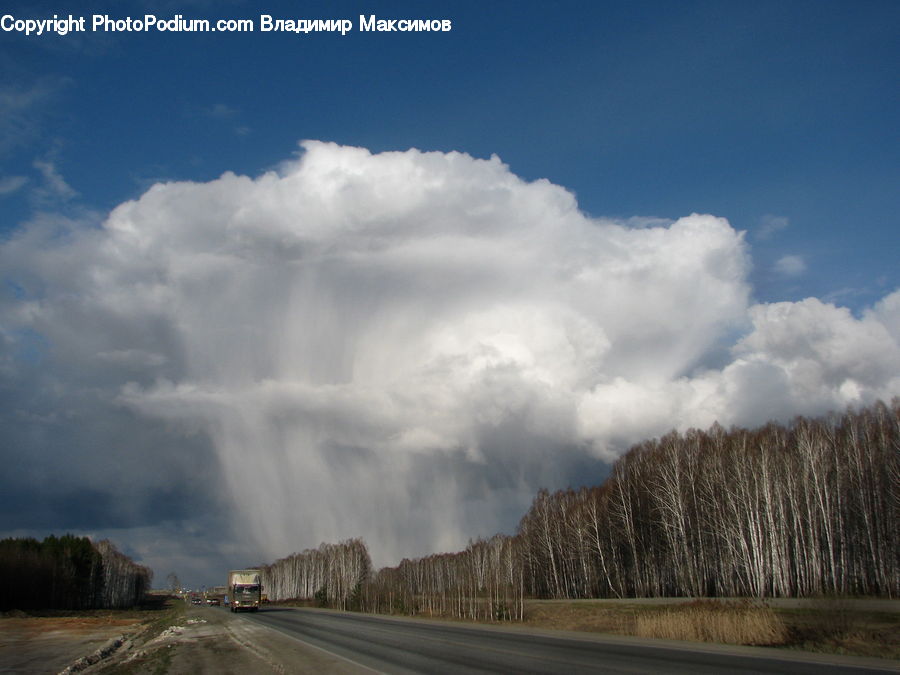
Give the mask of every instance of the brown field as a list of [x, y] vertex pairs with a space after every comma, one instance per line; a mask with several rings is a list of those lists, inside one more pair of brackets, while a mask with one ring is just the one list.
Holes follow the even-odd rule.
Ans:
[[104, 648], [112, 648], [112, 642], [121, 639], [142, 639], [157, 632], [175, 616], [180, 608], [162, 596], [150, 596], [143, 607], [132, 610], [99, 610], [77, 611], [53, 610], [22, 612], [17, 610], [0, 613], [0, 672], [58, 673], [78, 660]]
[[88, 612], [42, 612], [32, 615], [17, 611], [0, 614], [0, 672], [33, 673], [37, 674], [112, 673], [116, 675], [195, 675], [199, 673], [296, 673], [300, 675], [316, 675], [320, 673], [355, 674], [364, 670], [346, 661], [218, 608], [190, 605], [176, 598], [157, 597], [155, 606], [132, 611]]
[[900, 659], [900, 601], [877, 602], [830, 599], [797, 601], [701, 600], [649, 600], [632, 600], [526, 601], [524, 624], [535, 627], [743, 645], [758, 645], [851, 655]]

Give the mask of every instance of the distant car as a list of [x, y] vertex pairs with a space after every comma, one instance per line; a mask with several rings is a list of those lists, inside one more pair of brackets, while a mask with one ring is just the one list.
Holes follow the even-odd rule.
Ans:
[[211, 606], [219, 606], [221, 603], [219, 599], [217, 598], [208, 598], [207, 600], [207, 604]]
[[195, 605], [199, 605], [203, 604], [203, 602], [201, 598], [197, 597], [191, 599], [191, 604]]

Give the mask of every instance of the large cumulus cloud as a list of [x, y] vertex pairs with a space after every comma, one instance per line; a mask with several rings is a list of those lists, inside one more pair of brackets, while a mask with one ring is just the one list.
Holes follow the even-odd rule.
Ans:
[[[750, 263], [744, 237], [721, 218], [699, 214], [645, 227], [589, 218], [579, 211], [572, 193], [545, 181], [523, 182], [496, 158], [477, 160], [461, 153], [383, 152], [306, 142], [301, 157], [255, 179], [228, 174], [208, 183], [162, 183], [113, 211], [99, 229], [35, 222], [2, 246], [7, 293], [2, 303], [4, 394], [21, 422], [16, 451], [38, 486], [48, 466], [62, 467], [66, 489], [94, 488], [110, 509], [122, 509], [145, 526], [156, 502], [169, 504], [173, 519], [220, 510], [233, 528], [254, 532], [261, 559], [342, 536], [365, 536], [378, 562], [464, 544], [467, 537], [511, 528], [537, 488], [602, 479], [605, 464], [637, 440], [678, 427], [757, 423], [900, 394], [900, 292], [891, 295], [860, 317], [818, 300], [752, 306], [747, 279]], [[41, 415], [68, 416], [56, 430], [80, 435], [75, 448], [40, 437]], [[208, 479], [196, 487], [197, 461]]]

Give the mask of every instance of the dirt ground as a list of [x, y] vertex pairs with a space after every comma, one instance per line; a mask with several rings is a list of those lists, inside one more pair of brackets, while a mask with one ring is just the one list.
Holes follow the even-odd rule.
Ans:
[[0, 672], [21, 673], [58, 673], [81, 657], [91, 654], [118, 637], [133, 635], [140, 627], [140, 618], [117, 618], [108, 616], [60, 617], [7, 616], [0, 619]]
[[134, 646], [82, 672], [89, 673], [123, 673], [146, 674], [163, 672], [172, 675], [194, 675], [198, 673], [324, 673], [348, 674], [371, 672], [278, 632], [245, 620], [223, 609], [191, 606], [187, 608], [181, 620], [162, 631], [158, 636], [139, 646]]
[[62, 616], [40, 616], [12, 615], [0, 616], [0, 672], [30, 674], [113, 673], [193, 675], [197, 673], [360, 673], [369, 671], [277, 632], [250, 622], [219, 608], [184, 605], [179, 601], [172, 601], [165, 611], [102, 615]]

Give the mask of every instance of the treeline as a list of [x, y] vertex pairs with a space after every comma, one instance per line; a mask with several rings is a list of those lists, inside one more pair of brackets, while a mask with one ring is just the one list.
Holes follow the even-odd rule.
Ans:
[[900, 399], [890, 407], [880, 403], [864, 410], [818, 419], [797, 418], [789, 427], [772, 423], [755, 430], [713, 428], [674, 433], [635, 446], [614, 465], [610, 477], [599, 487], [540, 493], [519, 526], [528, 595], [549, 598], [674, 596], [804, 596], [824, 594], [900, 595], [900, 538], [897, 527], [900, 512]]
[[398, 567], [372, 571], [368, 550], [362, 539], [352, 539], [336, 544], [321, 544], [318, 548], [292, 554], [269, 565], [259, 566], [264, 590], [271, 600], [300, 599], [314, 601], [320, 606], [377, 613], [447, 615], [478, 619], [522, 618], [524, 585], [522, 559], [517, 538], [497, 534], [492, 539], [473, 542], [462, 552], [435, 555], [415, 560], [404, 559]]
[[672, 434], [636, 445], [615, 463], [607, 480], [599, 486], [538, 493], [514, 536], [499, 535], [470, 543], [464, 551], [402, 561], [399, 566], [371, 572], [366, 545], [358, 539], [293, 555], [264, 568], [264, 583], [272, 598], [317, 598], [322, 605], [382, 613], [426, 614], [484, 619], [522, 618], [524, 597], [567, 598], [690, 596], [796, 597], [823, 594], [900, 595], [900, 398], [886, 404], [816, 419], [798, 418], [788, 425], [771, 423], [757, 430], [713, 428]]
[[318, 549], [310, 549], [290, 555], [271, 564], [260, 567], [263, 588], [271, 600], [296, 599], [314, 599], [322, 606], [360, 610], [361, 585], [370, 576], [371, 560], [365, 543], [359, 539], [351, 539], [337, 544], [321, 544]]
[[120, 552], [107, 540], [95, 544], [88, 538], [69, 535], [58, 537], [52, 535], [41, 541], [32, 538], [0, 539], [0, 610], [65, 609], [100, 609], [127, 608], [139, 603], [150, 588], [152, 571], [135, 563]]
[[525, 580], [521, 546], [518, 538], [499, 534], [487, 540], [480, 539], [470, 543], [464, 551], [456, 553], [438, 554], [415, 560], [404, 559], [397, 568], [382, 568], [363, 586], [362, 609], [373, 613], [427, 614], [431, 616], [451, 616], [463, 618], [491, 620], [521, 619], [524, 611]]

